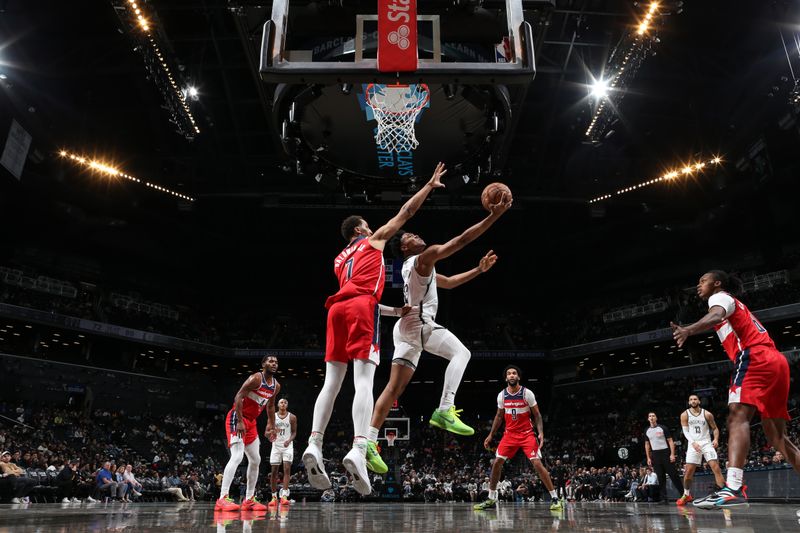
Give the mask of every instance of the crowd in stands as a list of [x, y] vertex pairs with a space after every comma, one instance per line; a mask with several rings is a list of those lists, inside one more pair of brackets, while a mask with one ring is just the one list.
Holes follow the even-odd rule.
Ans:
[[[205, 343], [242, 348], [267, 347], [319, 350], [323, 348], [324, 320], [256, 311], [239, 310], [233, 313], [205, 313], [193, 307], [177, 304], [171, 305], [155, 303], [136, 292], [119, 293], [107, 288], [73, 282], [77, 290], [74, 298], [64, 295], [45, 294], [30, 288], [5, 283], [0, 278], [0, 301], [47, 311], [121, 325]], [[455, 309], [448, 315], [448, 326], [473, 350], [513, 350], [567, 346], [666, 327], [670, 321], [688, 322], [701, 317], [702, 307], [695, 295], [684, 286], [670, 288], [638, 298], [623, 294], [614, 299], [583, 303], [581, 307], [566, 306], [561, 309], [551, 309], [545, 316], [537, 317], [507, 309], [478, 316]], [[788, 273], [784, 281], [752, 288], [742, 297], [752, 310], [800, 301], [800, 284]], [[666, 309], [652, 314], [614, 321], [604, 320], [604, 314], [613, 309], [652, 300], [666, 301]], [[388, 336], [394, 321], [385, 321], [383, 332]]]

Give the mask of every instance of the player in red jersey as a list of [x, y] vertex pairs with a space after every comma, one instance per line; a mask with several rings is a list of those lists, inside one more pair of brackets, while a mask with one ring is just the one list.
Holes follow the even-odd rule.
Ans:
[[787, 409], [790, 380], [789, 366], [785, 356], [777, 350], [767, 331], [743, 303], [731, 295], [742, 289], [739, 280], [720, 270], [712, 270], [702, 275], [697, 286], [697, 292], [700, 298], [708, 301], [709, 312], [700, 320], [688, 326], [671, 325], [677, 345], [681, 348], [689, 336], [714, 328], [728, 356], [734, 365], [729, 392], [728, 441], [728, 465], [726, 487], [696, 502], [695, 506], [708, 509], [747, 505], [747, 497], [742, 489], [743, 469], [750, 447], [750, 422], [756, 412], [760, 413], [762, 426], [769, 443], [783, 454], [796, 471], [800, 473], [800, 449], [786, 437], [786, 420], [790, 420]]
[[[495, 507], [498, 499], [497, 488], [504, 462], [514, 457], [520, 448], [528, 458], [551, 496], [551, 510], [561, 510], [561, 505], [549, 474], [542, 463], [540, 446], [544, 443], [543, 421], [533, 392], [520, 385], [521, 373], [518, 367], [510, 364], [504, 371], [505, 380], [508, 386], [497, 396], [498, 409], [489, 434], [484, 441], [484, 448], [490, 449], [492, 438], [504, 420], [505, 430], [496, 452], [496, 458], [492, 467], [488, 499], [474, 507], [477, 511]], [[535, 417], [538, 437], [534, 434], [532, 416]]]
[[339, 282], [339, 290], [327, 299], [326, 371], [324, 384], [315, 404], [311, 436], [303, 457], [310, 484], [318, 489], [328, 489], [331, 485], [323, 464], [322, 453], [323, 435], [329, 421], [334, 403], [346, 374], [348, 361], [353, 361], [355, 393], [352, 409], [354, 432], [353, 449], [345, 456], [343, 464], [354, 480], [353, 486], [362, 495], [370, 494], [371, 488], [366, 463], [368, 429], [374, 401], [372, 394], [375, 368], [379, 362], [379, 317], [381, 313], [399, 316], [402, 311], [379, 305], [385, 278], [383, 252], [386, 242], [415, 214], [429, 194], [436, 188], [444, 187], [440, 180], [446, 171], [440, 162], [429, 181], [383, 226], [372, 232], [364, 219], [358, 216], [347, 217], [342, 225], [342, 235], [349, 245], [334, 260], [334, 272]]
[[262, 371], [251, 375], [244, 383], [236, 394], [233, 407], [228, 413], [226, 419], [226, 436], [231, 455], [224, 471], [220, 494], [215, 506], [216, 511], [237, 511], [240, 507], [228, 495], [236, 471], [244, 456], [248, 457], [247, 484], [246, 494], [241, 506], [242, 511], [264, 511], [268, 508], [256, 500], [254, 496], [260, 465], [260, 442], [257, 430], [257, 418], [263, 410], [267, 409], [268, 417], [265, 435], [271, 441], [275, 439], [275, 398], [281, 389], [274, 376], [278, 366], [278, 359], [273, 355], [267, 355], [261, 360]]

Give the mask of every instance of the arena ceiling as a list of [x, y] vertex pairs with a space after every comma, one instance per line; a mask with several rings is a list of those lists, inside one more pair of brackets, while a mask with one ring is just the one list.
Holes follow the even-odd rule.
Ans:
[[[2, 178], [7, 221], [24, 220], [15, 246], [30, 242], [30, 236], [51, 233], [53, 248], [65, 242], [82, 242], [86, 253], [99, 250], [162, 258], [180, 268], [182, 247], [193, 247], [194, 259], [245, 248], [245, 257], [260, 261], [262, 244], [298, 231], [287, 210], [295, 208], [310, 229], [353, 210], [391, 209], [400, 202], [376, 202], [367, 195], [350, 195], [292, 171], [270, 119], [271, 87], [258, 79], [257, 64], [261, 25], [271, 9], [269, 2], [227, 0], [156, 0], [142, 4], [157, 14], [164, 47], [181, 79], [197, 88], [199, 98], [190, 105], [200, 131], [191, 142], [177, 132], [160, 94], [121, 22], [114, 2], [93, 2], [89, 5], [44, 0], [34, 9], [24, 0], [0, 1], [4, 117], [19, 116], [35, 140], [21, 183]], [[748, 204], [770, 213], [793, 211], [782, 203], [798, 190], [790, 172], [756, 175], [743, 164], [758, 151], [758, 140], [768, 139], [772, 148], [772, 169], [790, 168], [798, 133], [781, 125], [792, 110], [788, 103], [792, 81], [778, 30], [792, 34], [800, 23], [800, 11], [790, 2], [662, 2], [665, 12], [654, 51], [631, 80], [617, 118], [599, 142], [589, 143], [584, 132], [593, 114], [587, 98], [593, 77], [600, 74], [621, 37], [634, 25], [645, 4], [619, 0], [556, 0], [552, 8], [542, 10], [542, 2], [525, 3], [526, 16], [536, 32], [537, 72], [527, 96], [502, 177], [516, 193], [514, 224], [532, 238], [523, 246], [563, 257], [561, 264], [540, 272], [577, 271], [587, 255], [614, 254], [634, 267], [645, 259], [641, 251], [656, 247], [660, 256], [672, 256], [679, 250], [704, 248], [709, 242], [693, 234], [717, 230]], [[196, 202], [181, 201], [132, 184], [102, 181], [56, 157], [61, 147], [108, 161], [132, 174], [194, 197]], [[724, 157], [724, 168], [677, 187], [650, 187], [591, 205], [586, 200], [660, 176], [667, 168], [712, 154]], [[452, 220], [474, 220], [483, 182], [473, 182], [431, 201], [433, 210], [456, 210]], [[773, 257], [791, 238], [780, 232], [755, 246], [753, 253]], [[779, 215], [748, 232], [791, 227], [797, 215]], [[454, 231], [437, 227], [432, 233], [446, 237]], [[507, 235], [509, 246], [519, 240], [519, 233]], [[617, 272], [610, 263], [601, 272]]]

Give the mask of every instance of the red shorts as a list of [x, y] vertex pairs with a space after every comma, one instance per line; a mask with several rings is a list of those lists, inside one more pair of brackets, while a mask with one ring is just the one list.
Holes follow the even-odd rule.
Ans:
[[499, 444], [495, 455], [506, 460], [513, 458], [521, 448], [527, 458], [532, 459], [540, 459], [541, 455], [536, 437], [533, 433], [523, 436], [512, 436], [505, 434]]
[[244, 417], [242, 418], [245, 424], [245, 431], [241, 439], [236, 431], [237, 417], [235, 410], [231, 409], [226, 416], [225, 428], [226, 426], [226, 438], [227, 444], [230, 448], [235, 443], [243, 441], [245, 446], [249, 445], [258, 439], [258, 432], [256, 420]]
[[332, 305], [328, 311], [326, 338], [326, 352], [325, 361], [347, 363], [353, 359], [369, 360], [377, 365], [379, 361], [380, 335], [378, 302], [373, 296], [364, 295], [337, 302]]
[[737, 356], [734, 362], [734, 368], [729, 391], [729, 403], [741, 403], [755, 406], [760, 414], [761, 418], [782, 418], [786, 420], [790, 420], [787, 408], [790, 384], [790, 374], [788, 362], [785, 356], [777, 350], [767, 347], [753, 347], [742, 351]]

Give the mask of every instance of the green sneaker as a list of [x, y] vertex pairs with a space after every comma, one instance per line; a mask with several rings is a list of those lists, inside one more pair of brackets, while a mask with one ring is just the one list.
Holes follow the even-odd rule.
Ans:
[[561, 501], [557, 499], [555, 499], [551, 501], [550, 510], [553, 511], [560, 511], [563, 509]]
[[478, 504], [474, 505], [473, 509], [479, 511], [495, 508], [497, 502], [493, 499], [488, 499]]
[[474, 429], [460, 421], [460, 414], [463, 410], [456, 410], [455, 406], [452, 406], [446, 411], [435, 410], [429, 422], [431, 426], [446, 430], [455, 434], [465, 436], [470, 436], [474, 434]]
[[378, 448], [377, 443], [368, 440], [367, 443], [366, 458], [367, 468], [372, 471], [378, 474], [384, 474], [388, 472], [388, 467], [383, 460], [380, 454], [380, 450]]

